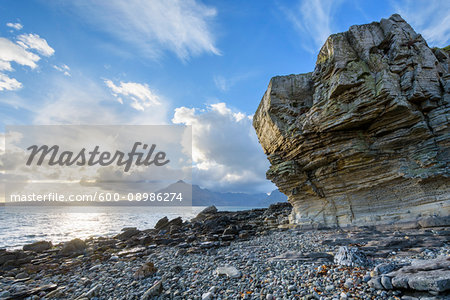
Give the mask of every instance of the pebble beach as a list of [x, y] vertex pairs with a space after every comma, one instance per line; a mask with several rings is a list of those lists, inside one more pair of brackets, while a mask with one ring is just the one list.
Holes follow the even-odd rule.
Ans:
[[[54, 245], [44, 242], [32, 244], [20, 251], [0, 250], [0, 299], [407, 299], [449, 299], [450, 277], [450, 251], [447, 232], [444, 227], [436, 227], [380, 231], [375, 228], [307, 230], [286, 226], [286, 219], [290, 209], [288, 205], [283, 204], [272, 208], [240, 212], [219, 212], [209, 208], [190, 222], [162, 219], [153, 229], [141, 231], [135, 228], [126, 228], [114, 238], [93, 238], [85, 240], [76, 239], [62, 244]], [[429, 290], [422, 290], [416, 279], [407, 277], [409, 269], [413, 268], [419, 261], [423, 265], [410, 276], [423, 272], [423, 283]], [[398, 278], [407, 280], [407, 288], [396, 288]], [[208, 222], [215, 222], [214, 226], [208, 229]]]

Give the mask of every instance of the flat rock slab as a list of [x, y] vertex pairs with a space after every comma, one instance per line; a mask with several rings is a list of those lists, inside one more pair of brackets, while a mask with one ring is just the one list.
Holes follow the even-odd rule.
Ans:
[[319, 252], [306, 253], [306, 254], [298, 252], [294, 252], [290, 251], [291, 252], [286, 252], [280, 255], [270, 258], [269, 261], [306, 261], [304, 262], [311, 261], [326, 260], [330, 262], [332, 262], [334, 257], [331, 254]]
[[396, 271], [385, 274], [392, 279], [392, 284], [393, 288], [408, 289], [419, 291], [445, 292], [450, 290], [450, 257], [437, 257], [439, 258], [428, 260], [414, 260], [411, 265], [403, 267]]

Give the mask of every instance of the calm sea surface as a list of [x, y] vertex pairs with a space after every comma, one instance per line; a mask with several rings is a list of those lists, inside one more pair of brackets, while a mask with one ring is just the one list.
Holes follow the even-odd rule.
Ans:
[[[179, 210], [167, 207], [157, 208], [156, 212], [154, 207], [118, 207], [114, 206], [96, 207], [46, 207], [38, 206], [0, 207], [0, 248], [6, 248], [10, 249], [21, 248], [24, 244], [44, 240], [51, 240], [54, 244], [76, 238], [87, 238], [93, 236], [111, 236], [117, 234], [123, 227], [136, 227], [141, 230], [153, 228], [159, 219], [166, 216], [170, 219], [180, 216], [185, 220], [195, 217], [204, 207], [194, 207], [187, 209]], [[249, 207], [217, 207], [221, 211], [235, 211], [249, 209]]]

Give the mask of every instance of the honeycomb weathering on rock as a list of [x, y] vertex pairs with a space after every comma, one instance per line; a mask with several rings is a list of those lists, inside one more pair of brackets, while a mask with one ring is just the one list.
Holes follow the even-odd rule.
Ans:
[[253, 123], [260, 142], [271, 164], [267, 175], [289, 199], [294, 208], [291, 215], [291, 222], [302, 225], [333, 226], [383, 224], [412, 221], [420, 217], [433, 215], [446, 216], [450, 211], [450, 181], [449, 177], [450, 143], [449, 123], [450, 115], [450, 93], [449, 54], [442, 50], [429, 48], [422, 36], [418, 34], [397, 14], [387, 19], [364, 25], [352, 26], [347, 32], [331, 35], [319, 52], [314, 72], [305, 74], [273, 77], [254, 117]]

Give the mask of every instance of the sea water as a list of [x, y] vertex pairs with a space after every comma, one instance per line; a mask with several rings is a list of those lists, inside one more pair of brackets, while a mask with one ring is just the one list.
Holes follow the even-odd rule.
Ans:
[[[153, 228], [157, 221], [166, 215], [170, 219], [180, 216], [185, 220], [189, 220], [197, 215], [204, 207], [196, 206], [180, 210], [169, 207], [161, 207], [157, 208], [142, 206], [110, 206], [90, 207], [77, 206], [73, 207], [65, 206], [0, 206], [0, 248], [17, 249], [26, 244], [42, 240], [51, 241], [55, 244], [77, 238], [85, 239], [89, 237], [112, 236], [118, 234], [125, 227], [135, 227], [141, 230]], [[234, 211], [252, 209], [248, 207], [217, 207], [221, 211]]]

